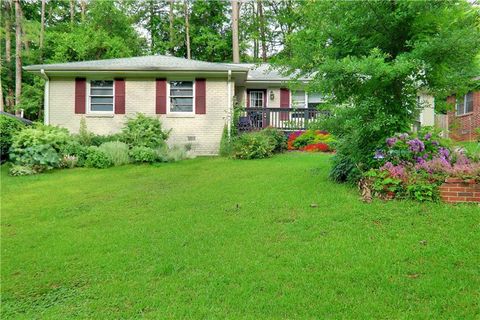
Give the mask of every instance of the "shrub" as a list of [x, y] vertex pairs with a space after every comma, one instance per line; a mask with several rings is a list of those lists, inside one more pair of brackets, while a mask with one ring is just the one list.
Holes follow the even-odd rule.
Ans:
[[165, 147], [161, 147], [156, 150], [157, 158], [159, 161], [164, 162], [175, 162], [186, 159], [191, 158], [191, 157], [188, 152], [188, 148], [176, 145], [170, 148], [166, 146]]
[[335, 154], [332, 160], [332, 168], [329, 174], [329, 178], [336, 182], [340, 182], [355, 183], [362, 177], [362, 173], [353, 161], [351, 157], [347, 156], [342, 152], [338, 152], [340, 153]]
[[17, 165], [12, 165], [12, 166], [9, 170], [9, 174], [13, 176], [19, 176], [32, 175], [38, 173], [35, 169], [29, 166]]
[[287, 146], [286, 143], [286, 139], [285, 134], [281, 131], [277, 129], [270, 127], [266, 128], [261, 131], [260, 132], [270, 138], [274, 143], [274, 152], [281, 152], [285, 150]]
[[224, 157], [228, 157], [232, 155], [233, 151], [233, 142], [236, 138], [232, 137], [231, 136], [229, 140], [227, 128], [226, 126], [223, 131], [223, 132], [220, 144], [219, 152], [220, 156]]
[[87, 167], [98, 168], [102, 169], [103, 168], [107, 168], [113, 165], [113, 164], [107, 153], [102, 150], [98, 147], [94, 146], [90, 146], [87, 150], [87, 156], [85, 162], [85, 166]]
[[118, 166], [130, 163], [128, 145], [122, 142], [116, 141], [107, 142], [100, 145], [99, 149], [106, 153], [109, 158], [112, 162], [114, 166]]
[[156, 148], [161, 146], [168, 137], [169, 132], [163, 131], [159, 118], [149, 117], [139, 113], [134, 117], [127, 120], [123, 129], [122, 130], [123, 135], [122, 140], [132, 147], [143, 146], [141, 147]]
[[333, 146], [335, 142], [333, 136], [326, 131], [320, 130], [307, 130], [305, 131], [296, 131], [290, 134], [288, 138], [287, 146], [289, 150], [296, 150], [312, 152], [325, 152], [333, 150]]
[[254, 132], [250, 133], [246, 133], [239, 136], [234, 143], [233, 150], [233, 156], [238, 159], [257, 159], [266, 158], [272, 156], [275, 149], [275, 142], [271, 137], [260, 132]]
[[47, 144], [42, 145], [35, 145], [23, 149], [19, 149], [15, 152], [11, 154], [11, 159], [15, 164], [23, 166], [28, 166], [37, 172], [42, 172], [42, 171], [51, 169], [59, 166], [60, 161], [60, 157], [56, 150], [51, 146]]
[[27, 128], [21, 131], [15, 136], [13, 140], [12, 147], [14, 152], [23, 149], [30, 147], [41, 145], [48, 145], [58, 152], [71, 140], [71, 137], [67, 130], [59, 127], [49, 126], [39, 124], [35, 126]]
[[61, 167], [68, 168], [73, 168], [77, 166], [78, 160], [77, 156], [73, 155], [64, 155], [61, 160]]
[[156, 161], [157, 159], [157, 154], [156, 150], [153, 149], [148, 147], [142, 146], [136, 146], [138, 147], [134, 147], [130, 150], [129, 154], [133, 161], [139, 163], [151, 163]]
[[92, 141], [95, 135], [91, 132], [88, 131], [85, 118], [83, 116], [80, 121], [80, 126], [78, 135], [76, 135], [76, 137], [79, 143], [85, 146], [89, 146], [92, 145]]
[[73, 140], [68, 141], [61, 149], [59, 154], [63, 157], [68, 156], [75, 156], [76, 158], [76, 166], [80, 166], [80, 167], [84, 165], [88, 152], [88, 147], [85, 146], [81, 144], [76, 140], [71, 139]]
[[91, 145], [95, 146], [99, 146], [103, 144], [103, 143], [119, 141], [123, 142], [124, 138], [122, 133], [115, 133], [117, 134], [103, 135], [93, 135], [91, 139]]
[[25, 126], [22, 122], [15, 118], [3, 115], [0, 115], [0, 152], [1, 160], [7, 159], [9, 150], [12, 144], [13, 137], [18, 134], [18, 132], [25, 128]]

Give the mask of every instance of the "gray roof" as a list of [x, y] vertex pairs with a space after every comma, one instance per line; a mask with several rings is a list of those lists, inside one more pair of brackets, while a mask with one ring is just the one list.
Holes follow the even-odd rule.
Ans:
[[248, 71], [248, 66], [240, 64], [216, 63], [194, 60], [162, 55], [156, 55], [154, 56], [148, 56], [125, 58], [100, 60], [64, 63], [37, 65], [30, 65], [23, 68], [28, 71], [39, 71], [43, 69], [46, 71], [94, 71], [98, 70], [123, 71], [159, 71], [163, 70], [168, 71], [226, 71], [230, 70], [235, 71]]
[[[285, 75], [278, 69], [274, 68], [271, 64], [264, 63], [262, 64], [241, 64], [250, 68], [250, 71], [248, 72], [247, 81], [256, 81], [260, 82], [265, 81], [290, 81], [295, 77]], [[309, 79], [301, 77], [299, 80], [307, 80]]]

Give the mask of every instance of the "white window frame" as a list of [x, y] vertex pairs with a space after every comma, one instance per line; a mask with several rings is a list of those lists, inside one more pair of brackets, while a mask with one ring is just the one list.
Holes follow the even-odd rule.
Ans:
[[249, 105], [253, 108], [259, 108], [257, 107], [253, 107], [252, 100], [252, 93], [255, 92], [261, 92], [262, 94], [262, 101], [263, 107], [261, 108], [268, 108], [268, 100], [266, 97], [267, 91], [266, 91], [262, 89], [250, 89], [248, 93]]
[[[299, 91], [303, 91], [305, 96], [304, 104], [303, 107], [302, 106], [298, 106], [297, 109], [302, 108], [309, 108], [308, 107], [308, 93], [304, 90], [296, 90], [297, 92]], [[290, 103], [290, 108], [295, 109], [295, 107], [293, 105], [293, 93], [296, 91], [291, 90], [290, 94], [290, 98], [289, 105]]]
[[[195, 115], [195, 105], [196, 99], [195, 84], [195, 80], [193, 79], [167, 79], [167, 114], [174, 115]], [[191, 112], [183, 111], [171, 111], [171, 99], [170, 82], [172, 82], [173, 81], [187, 81], [192, 82], [192, 95], [193, 93], [192, 102], [192, 110]]]
[[470, 114], [474, 111], [473, 110], [467, 112], [467, 95], [470, 94], [472, 95], [472, 102], [473, 100], [473, 92], [469, 92], [463, 96], [463, 101], [462, 105], [459, 105], [458, 100], [458, 98], [456, 102], [456, 114], [457, 116], [461, 116], [465, 115]]
[[[86, 96], [87, 114], [91, 114], [100, 115], [102, 114], [111, 115], [115, 113], [115, 80], [113, 79], [87, 79], [86, 88], [87, 93]], [[97, 111], [91, 110], [91, 82], [94, 81], [111, 81], [113, 82], [112, 87], [112, 96], [113, 100], [112, 105], [112, 111]]]

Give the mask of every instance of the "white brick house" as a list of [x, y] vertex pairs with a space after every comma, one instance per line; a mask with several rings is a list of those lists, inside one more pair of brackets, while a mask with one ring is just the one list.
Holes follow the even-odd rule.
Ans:
[[[321, 102], [321, 96], [317, 94], [309, 94], [301, 90], [291, 91], [287, 89], [289, 78], [282, 75], [267, 65], [213, 63], [166, 56], [148, 56], [140, 57], [30, 66], [23, 68], [46, 79], [45, 90], [45, 123], [64, 127], [73, 132], [78, 132], [81, 119], [85, 119], [88, 130], [98, 134], [109, 134], [119, 132], [126, 118], [139, 112], [160, 118], [164, 127], [172, 130], [169, 140], [170, 144], [191, 144], [196, 154], [203, 155], [213, 155], [218, 153], [222, 132], [229, 123], [235, 101], [253, 110], [248, 114], [256, 116], [256, 125], [264, 126], [271, 125], [282, 128], [296, 121], [296, 125], [304, 125], [311, 115], [307, 110], [314, 110], [315, 106]], [[434, 117], [432, 108], [432, 116], [423, 116], [426, 120]], [[304, 83], [309, 79], [302, 79]]]

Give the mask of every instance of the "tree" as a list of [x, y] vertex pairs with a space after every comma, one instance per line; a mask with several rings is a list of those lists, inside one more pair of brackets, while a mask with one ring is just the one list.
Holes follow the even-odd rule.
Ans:
[[240, 61], [239, 35], [239, 4], [238, 0], [231, 0], [232, 14], [232, 43], [233, 59], [233, 63], [239, 63]]
[[45, 1], [47, 0], [41, 0], [41, 27], [39, 44], [40, 56], [40, 60], [43, 60], [43, 48], [44, 42], [45, 24]]
[[17, 105], [21, 102], [22, 82], [22, 22], [21, 9], [20, 4], [20, 0], [14, 0], [15, 6], [15, 33], [16, 37], [15, 64], [15, 104]]
[[309, 75], [313, 78], [310, 89], [322, 92], [334, 105], [349, 105], [340, 112], [344, 116], [342, 126], [336, 129], [340, 139], [333, 172], [342, 174], [334, 176], [339, 180], [354, 180], [360, 171], [369, 167], [373, 161], [372, 156], [377, 145], [396, 132], [408, 131], [413, 120], [419, 114], [416, 97], [419, 90], [426, 90], [437, 96], [465, 88], [478, 70], [473, 58], [480, 52], [479, 9], [465, 1], [417, 2], [397, 0], [380, 2], [376, 1], [348, 2], [337, 1], [307, 2], [301, 9], [303, 27], [286, 39], [291, 54], [278, 61], [289, 73], [299, 76]]
[[188, 0], [185, 0], [184, 3], [184, 7], [185, 27], [185, 37], [187, 53], [187, 59], [191, 59], [190, 39], [190, 35], [189, 30], [190, 26], [189, 21], [189, 9]]

